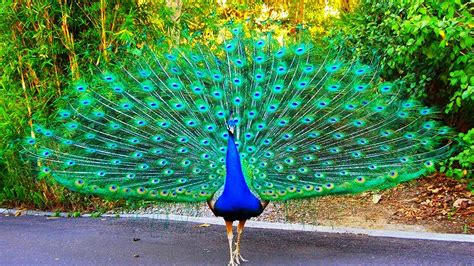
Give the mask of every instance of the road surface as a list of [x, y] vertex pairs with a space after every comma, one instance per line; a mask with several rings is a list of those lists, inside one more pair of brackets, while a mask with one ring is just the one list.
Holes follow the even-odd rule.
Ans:
[[[200, 227], [195, 223], [143, 219], [117, 218], [69, 218], [47, 219], [46, 217], [22, 216], [17, 217], [0, 215], [0, 265], [226, 265], [228, 261], [228, 247], [224, 226]], [[368, 265], [474, 265], [474, 243], [419, 240], [372, 237], [362, 235], [336, 234], [248, 228], [244, 234], [242, 251], [243, 257], [250, 261], [244, 265], [343, 265], [349, 264]]]

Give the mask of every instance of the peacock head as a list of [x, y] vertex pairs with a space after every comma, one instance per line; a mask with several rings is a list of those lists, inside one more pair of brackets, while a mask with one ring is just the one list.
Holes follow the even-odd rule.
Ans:
[[237, 123], [232, 117], [231, 115], [231, 118], [227, 121], [226, 126], [227, 124], [227, 129], [230, 135], [234, 135], [235, 129]]

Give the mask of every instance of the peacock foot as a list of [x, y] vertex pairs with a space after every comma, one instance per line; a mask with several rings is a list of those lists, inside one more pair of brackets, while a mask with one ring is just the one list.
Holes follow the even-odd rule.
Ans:
[[235, 263], [239, 265], [242, 262], [240, 261], [244, 262], [248, 262], [248, 260], [244, 259], [240, 253], [240, 251], [241, 250], [237, 249], [233, 252], [232, 256], [234, 261], [235, 261]]
[[234, 257], [235, 256], [232, 256], [228, 264], [228, 266], [235, 266], [239, 264], [240, 263], [236, 263]]

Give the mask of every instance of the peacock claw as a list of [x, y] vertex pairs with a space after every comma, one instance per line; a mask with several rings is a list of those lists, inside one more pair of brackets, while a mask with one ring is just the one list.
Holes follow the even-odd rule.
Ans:
[[244, 262], [248, 262], [248, 260], [244, 259], [240, 253], [240, 251], [236, 249], [233, 253], [232, 256], [236, 263], [236, 264], [240, 265], [241, 261]]

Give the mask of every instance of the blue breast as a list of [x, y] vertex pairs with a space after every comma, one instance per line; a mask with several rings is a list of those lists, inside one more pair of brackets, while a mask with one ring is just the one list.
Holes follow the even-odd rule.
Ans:
[[250, 190], [246, 182], [243, 174], [239, 154], [235, 142], [233, 134], [230, 134], [228, 141], [228, 146], [226, 160], [226, 180], [223, 192], [218, 198], [214, 205], [214, 213], [218, 216], [222, 216], [226, 220], [230, 221], [239, 220], [245, 220], [260, 215], [263, 211], [263, 209], [260, 201]]
[[255, 217], [261, 214], [263, 210], [259, 199], [256, 197], [249, 191], [247, 194], [246, 192], [240, 193], [223, 193], [217, 200], [214, 206], [214, 211], [217, 216], [222, 216], [226, 220], [230, 221], [241, 220], [245, 220], [250, 218]]

